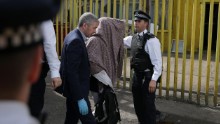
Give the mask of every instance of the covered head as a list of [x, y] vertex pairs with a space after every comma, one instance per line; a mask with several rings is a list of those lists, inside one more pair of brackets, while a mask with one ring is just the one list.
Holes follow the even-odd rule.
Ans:
[[99, 25], [97, 29], [96, 30], [96, 34], [91, 37], [88, 42], [87, 47], [89, 58], [90, 63], [91, 71], [92, 74], [96, 74], [104, 70], [110, 78], [114, 86], [117, 78], [121, 76], [122, 69], [123, 55], [123, 40], [125, 33], [125, 22], [118, 19], [106, 17], [103, 17], [99, 19]]

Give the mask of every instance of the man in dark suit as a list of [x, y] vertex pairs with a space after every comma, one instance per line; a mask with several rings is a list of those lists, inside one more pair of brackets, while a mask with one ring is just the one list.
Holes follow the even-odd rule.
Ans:
[[86, 37], [90, 37], [93, 33], [95, 33], [97, 27], [99, 23], [97, 17], [91, 13], [85, 13], [80, 17], [78, 27], [67, 35], [64, 41], [64, 45], [62, 50], [61, 61], [61, 76], [64, 83], [64, 95], [67, 99], [66, 100], [66, 106], [67, 110], [66, 115], [65, 124], [77, 124], [78, 120], [80, 119], [83, 124], [95, 124], [95, 120], [92, 114], [88, 97], [89, 91], [89, 87], [90, 68], [86, 46], [85, 45]]

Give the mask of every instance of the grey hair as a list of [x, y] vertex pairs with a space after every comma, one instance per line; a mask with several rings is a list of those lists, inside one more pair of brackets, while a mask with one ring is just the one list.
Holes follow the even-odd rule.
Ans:
[[89, 25], [94, 22], [98, 22], [98, 18], [92, 13], [91, 12], [87, 12], [83, 14], [82, 14], [80, 18], [79, 19], [78, 27], [84, 26], [82, 25], [85, 23]]

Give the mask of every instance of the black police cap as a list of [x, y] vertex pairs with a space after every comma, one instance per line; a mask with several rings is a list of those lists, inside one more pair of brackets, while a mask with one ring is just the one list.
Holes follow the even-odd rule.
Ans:
[[60, 0], [0, 0], [0, 24], [3, 25], [10, 25], [10, 26], [14, 25], [18, 25], [34, 23], [53, 18], [59, 10], [60, 4]]
[[52, 18], [56, 15], [59, 10], [60, 4], [60, 0], [0, 0], [0, 52], [4, 52], [5, 51], [7, 52], [25, 48], [36, 45], [37, 44], [42, 43], [43, 39], [43, 37], [41, 29], [41, 22], [48, 20]]
[[148, 14], [143, 11], [139, 10], [135, 10], [137, 11], [134, 11], [135, 20], [142, 20], [140, 19], [146, 20], [150, 20], [151, 18]]

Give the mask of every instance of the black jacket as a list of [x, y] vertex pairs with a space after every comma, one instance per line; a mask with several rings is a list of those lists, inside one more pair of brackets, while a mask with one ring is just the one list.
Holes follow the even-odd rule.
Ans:
[[72, 31], [65, 37], [64, 43], [61, 56], [61, 76], [63, 81], [64, 95], [65, 96], [69, 99], [75, 101], [88, 97], [89, 91], [89, 83], [90, 69], [87, 51], [83, 38], [79, 30], [77, 29], [76, 29]]

